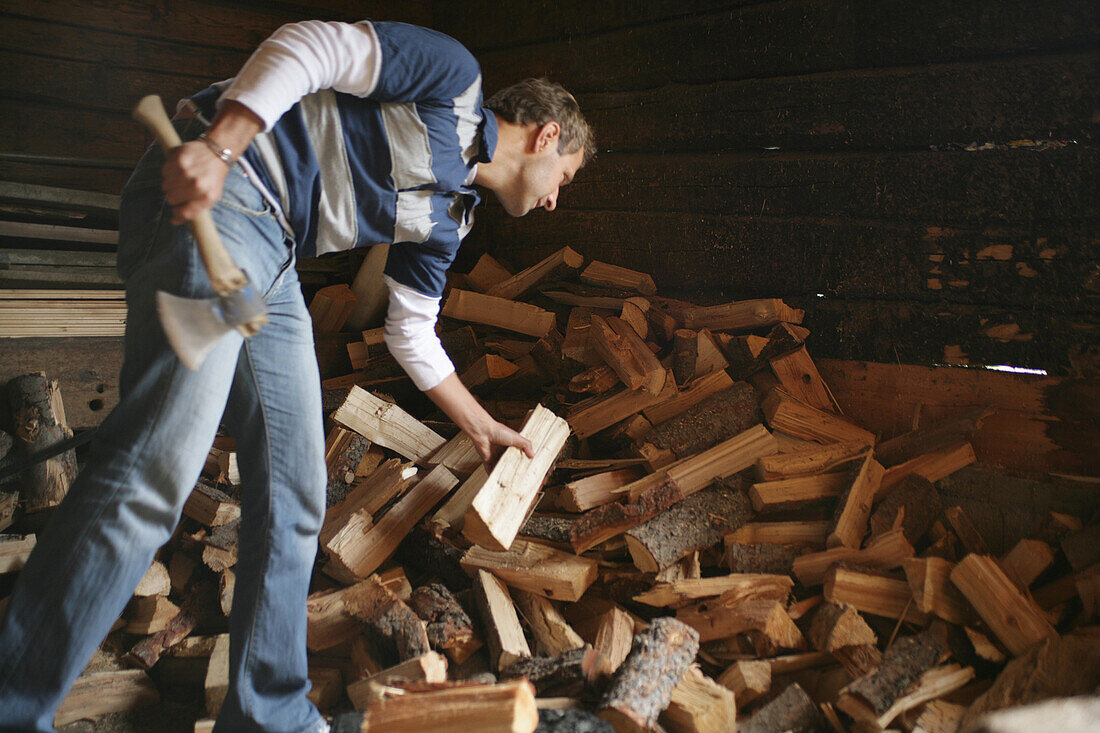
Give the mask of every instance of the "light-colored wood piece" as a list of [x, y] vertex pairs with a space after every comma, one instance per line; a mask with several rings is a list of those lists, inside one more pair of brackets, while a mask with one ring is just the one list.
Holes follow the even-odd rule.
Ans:
[[534, 265], [523, 270], [506, 280], [501, 281], [493, 285], [486, 291], [488, 295], [504, 299], [516, 298], [534, 286], [552, 276], [560, 270], [578, 270], [583, 264], [583, 257], [570, 247], [563, 247]]
[[483, 618], [493, 669], [499, 671], [507, 668], [517, 661], [531, 656], [529, 645], [521, 627], [516, 609], [505, 584], [495, 576], [485, 570], [477, 569], [474, 581], [474, 592]]
[[863, 538], [867, 531], [873, 501], [886, 469], [869, 455], [863, 461], [850, 486], [843, 496], [844, 503], [826, 543], [828, 547], [842, 546], [856, 549], [861, 546]]
[[428, 459], [429, 465], [443, 465], [457, 475], [468, 478], [482, 463], [482, 459], [469, 435], [465, 432], [461, 432], [434, 453]]
[[538, 404], [519, 433], [531, 441], [535, 456], [529, 459], [519, 447], [508, 447], [489, 473], [466, 512], [462, 532], [468, 539], [489, 549], [506, 550], [510, 547], [534, 502], [541, 485], [569, 435], [569, 424], [549, 410]]
[[131, 600], [124, 615], [127, 621], [123, 629], [126, 633], [147, 635], [156, 633], [165, 629], [170, 621], [180, 612], [180, 608], [164, 596], [155, 595], [144, 597], [136, 597]]
[[330, 333], [340, 331], [356, 306], [357, 298], [346, 283], [342, 283], [324, 287], [318, 290], [310, 304], [309, 311], [313, 324], [315, 333]]
[[356, 710], [366, 709], [373, 697], [372, 688], [403, 682], [409, 683], [420, 682], [439, 684], [446, 682], [448, 665], [446, 657], [433, 651], [412, 658], [348, 685], [346, 690], [349, 699]]
[[510, 550], [505, 552], [492, 551], [478, 546], [471, 547], [462, 558], [461, 565], [472, 574], [475, 569], [487, 570], [512, 587], [531, 592], [556, 600], [576, 601], [595, 580], [597, 575], [597, 563], [593, 560], [562, 552], [541, 544], [518, 539], [513, 542]]
[[972, 445], [968, 442], [963, 442], [917, 457], [886, 470], [876, 497], [877, 502], [908, 475], [919, 474], [933, 483], [977, 461]]
[[209, 527], [221, 526], [240, 518], [241, 512], [239, 503], [223, 492], [199, 482], [185, 501], [183, 514]]
[[469, 285], [479, 292], [484, 293], [494, 286], [507, 280], [512, 277], [512, 273], [488, 253], [483, 253], [474, 267], [467, 275], [467, 281]]
[[557, 499], [557, 505], [568, 512], [582, 512], [609, 503], [617, 498], [616, 490], [640, 478], [638, 469], [631, 467], [596, 474], [565, 484]]
[[719, 331], [751, 330], [774, 325], [781, 322], [802, 323], [804, 311], [788, 307], [781, 299], [759, 299], [732, 302], [720, 305], [705, 307], [692, 307], [686, 310], [683, 316], [684, 326], [693, 330], [704, 328]]
[[692, 665], [683, 676], [673, 692], [670, 704], [660, 718], [661, 723], [672, 733], [722, 733], [736, 729], [737, 706], [734, 693], [705, 675], [697, 665]]
[[556, 321], [554, 313], [533, 305], [463, 290], [452, 290], [445, 301], [441, 312], [443, 316], [459, 320], [486, 325], [542, 339], [555, 327]]
[[806, 647], [806, 642], [801, 632], [790, 618], [783, 604], [776, 601], [751, 599], [729, 602], [726, 595], [718, 599], [679, 609], [676, 614], [677, 619], [696, 629], [699, 633], [701, 642], [726, 638], [752, 630], [762, 632], [777, 648], [792, 649], [802, 649]]
[[746, 660], [734, 662], [717, 678], [717, 682], [734, 693], [737, 703], [742, 709], [769, 691], [772, 679], [771, 666], [765, 661]]
[[764, 457], [757, 461], [755, 468], [757, 481], [768, 481], [826, 472], [851, 461], [868, 452], [868, 446], [860, 441], [849, 441], [824, 445], [814, 444], [806, 449], [795, 452], [781, 452], [771, 456]]
[[731, 575], [682, 580], [669, 583], [658, 583], [648, 590], [634, 597], [635, 601], [656, 607], [676, 608], [699, 599], [723, 595], [732, 592], [738, 593], [742, 598], [751, 595], [757, 598], [768, 598], [785, 601], [793, 586], [793, 581], [789, 576], [760, 574], [731, 574]]
[[504, 380], [516, 373], [519, 367], [515, 364], [500, 356], [493, 354], [485, 354], [467, 367], [459, 377], [462, 384], [470, 390], [490, 383]]
[[206, 709], [210, 716], [216, 718], [223, 704], [228, 691], [229, 683], [229, 666], [230, 640], [228, 634], [219, 634], [216, 641], [208, 663], [204, 686]]
[[533, 733], [539, 723], [534, 687], [525, 678], [492, 685], [461, 684], [423, 691], [392, 690], [384, 689], [377, 699], [371, 701], [364, 712], [360, 730], [366, 733], [444, 733], [448, 731], [476, 731], [480, 733]]
[[34, 548], [36, 544], [36, 534], [28, 534], [23, 536], [17, 535], [0, 535], [0, 574], [14, 572], [22, 569]]
[[655, 395], [644, 390], [633, 390], [625, 389], [607, 396], [599, 395], [579, 403], [569, 410], [566, 417], [571, 429], [579, 439], [583, 439], [628, 418], [649, 406], [668, 399], [676, 393], [674, 380], [666, 376], [665, 390], [661, 394]]
[[781, 389], [775, 388], [768, 393], [761, 405], [767, 422], [772, 428], [806, 440], [810, 440], [824, 444], [844, 442], [860, 442], [870, 446], [875, 442], [874, 434], [862, 428], [850, 420], [816, 408], [801, 402]]
[[941, 557], [927, 557], [925, 558], [910, 558], [903, 561], [902, 565], [917, 607], [922, 612], [933, 614], [953, 624], [964, 625], [972, 622], [973, 615], [968, 603], [949, 580], [954, 564]]
[[515, 606], [527, 623], [537, 645], [537, 651], [540, 656], [556, 656], [569, 650], [583, 648], [586, 643], [566, 621], [552, 602], [543, 596], [517, 589], [512, 595]]
[[795, 508], [817, 501], [836, 498], [841, 494], [848, 483], [848, 476], [846, 472], [831, 473], [807, 476], [753, 484], [748, 493], [756, 512], [767, 512]]
[[[442, 500], [459, 481], [444, 466], [436, 466], [416, 484], [394, 505], [364, 530], [363, 523], [353, 522], [341, 529], [325, 544], [324, 548], [333, 564], [341, 570], [344, 582], [354, 582], [370, 575], [392, 554], [405, 536], [428, 511]], [[362, 517], [361, 512], [353, 517]]]
[[794, 351], [770, 360], [772, 370], [783, 386], [788, 392], [804, 403], [821, 410], [836, 413], [837, 409], [829, 391], [804, 345]]
[[134, 591], [135, 596], [167, 596], [171, 591], [171, 580], [167, 569], [161, 562], [154, 560], [150, 567], [139, 582]]
[[1040, 641], [1056, 634], [1049, 620], [1032, 599], [1022, 594], [993, 558], [969, 553], [950, 573], [951, 582], [959, 589], [1000, 642], [1015, 655], [1021, 655]]
[[804, 554], [796, 558], [793, 565], [793, 572], [802, 584], [809, 587], [821, 584], [829, 568], [841, 562], [852, 563], [883, 570], [899, 567], [905, 560], [914, 556], [914, 549], [899, 528], [883, 534], [861, 549], [838, 547], [815, 553]]
[[395, 451], [411, 461], [422, 462], [447, 442], [443, 438], [396, 405], [385, 401], [360, 387], [354, 386], [345, 400], [331, 416], [336, 422], [362, 435], [372, 442]]
[[53, 723], [55, 727], [61, 727], [82, 719], [93, 720], [109, 713], [121, 712], [143, 706], [158, 703], [159, 697], [156, 687], [143, 670], [113, 670], [83, 674], [76, 681], [56, 711]]
[[1055, 559], [1054, 552], [1050, 545], [1040, 540], [1032, 539], [1021, 539], [1005, 556], [1000, 559], [1000, 565], [1007, 575], [1023, 589], [1027, 589], [1044, 571], [1052, 565]]
[[824, 548], [830, 525], [829, 520], [808, 520], [802, 521], [768, 522], [750, 522], [724, 537], [726, 547], [732, 544], [758, 544], [762, 543], [803, 545]]
[[581, 272], [579, 276], [581, 281], [592, 284], [607, 287], [629, 290], [645, 295], [654, 295], [657, 291], [653, 279], [649, 274], [599, 261], [591, 261]]
[[633, 390], [640, 389], [656, 395], [660, 393], [666, 382], [666, 369], [632, 328], [621, 318], [592, 315], [589, 327], [589, 337], [594, 348], [628, 388]]
[[635, 625], [632, 615], [616, 605], [599, 616], [593, 647], [599, 655], [601, 673], [609, 676], [614, 674], [630, 652], [635, 631]]
[[848, 604], [863, 612], [895, 619], [902, 619], [920, 625], [927, 624], [929, 615], [918, 610], [913, 601], [912, 593], [906, 581], [893, 578], [871, 571], [865, 571], [845, 566], [834, 566], [828, 572], [824, 580], [824, 595], [826, 600], [838, 604]]

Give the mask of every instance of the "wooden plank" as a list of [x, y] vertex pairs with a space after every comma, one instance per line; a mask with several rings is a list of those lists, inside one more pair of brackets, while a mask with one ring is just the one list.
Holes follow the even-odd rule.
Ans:
[[595, 561], [558, 551], [546, 546], [523, 540], [515, 540], [509, 552], [497, 552], [474, 546], [462, 558], [462, 566], [471, 573], [478, 569], [487, 570], [511, 586], [557, 600], [576, 601], [596, 578], [597, 570]]
[[555, 314], [532, 305], [469, 291], [452, 290], [444, 303], [441, 314], [446, 317], [473, 322], [513, 331], [538, 338], [546, 336], [555, 324]]
[[1100, 476], [1100, 457], [1092, 447], [1100, 443], [1100, 428], [1086, 406], [1095, 403], [1095, 392], [1100, 386], [1099, 380], [1075, 380], [962, 369], [819, 360], [819, 367], [848, 417], [883, 437], [908, 432], [915, 407], [920, 403], [922, 419], [929, 422], [957, 413], [961, 406], [986, 405], [996, 410], [970, 438], [981, 463], [1039, 473], [1077, 473]]
[[1015, 655], [1019, 656], [1043, 639], [1057, 635], [1048, 619], [1034, 601], [1022, 594], [993, 558], [970, 554], [957, 564], [950, 574], [951, 581], [962, 593], [1005, 647]]

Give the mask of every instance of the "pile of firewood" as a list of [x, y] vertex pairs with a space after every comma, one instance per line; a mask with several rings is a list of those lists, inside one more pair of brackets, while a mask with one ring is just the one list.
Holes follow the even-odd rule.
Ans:
[[[773, 298], [705, 307], [658, 296], [651, 276], [585, 258], [567, 248], [514, 275], [486, 254], [469, 274], [454, 276], [442, 307], [441, 336], [464, 381], [494, 415], [532, 440], [534, 458], [510, 448], [494, 465], [483, 465], [469, 439], [438, 413], [398, 407], [422, 404], [374, 329], [347, 348], [354, 372], [325, 381], [329, 502], [308, 609], [312, 699], [327, 713], [356, 710], [337, 719], [336, 730], [649, 731], [967, 730], [991, 710], [1096, 691], [1100, 681], [1100, 629], [1092, 626], [1100, 606], [1100, 524], [1061, 514], [1036, 518], [1035, 534], [998, 559], [960, 507], [944, 505], [935, 482], [977, 460], [968, 439], [989, 411], [963, 404], [954, 418], [885, 440], [845, 417], [807, 352], [803, 313]], [[143, 635], [127, 647], [130, 665], [158, 673], [162, 688], [174, 678], [202, 680], [209, 715], [215, 715], [227, 688], [228, 638], [223, 632], [233, 597], [239, 478], [231, 439], [218, 438], [174, 540], [164, 548], [117, 627], [121, 634]], [[318, 334], [338, 331], [356, 303], [346, 285], [320, 289], [310, 307]], [[80, 690], [150, 689], [127, 669], [118, 680], [81, 678]], [[0, 543], [0, 568], [16, 569], [7, 552]]]

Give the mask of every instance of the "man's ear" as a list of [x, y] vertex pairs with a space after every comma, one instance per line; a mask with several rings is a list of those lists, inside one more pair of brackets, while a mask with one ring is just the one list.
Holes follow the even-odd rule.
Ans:
[[534, 152], [541, 153], [547, 149], [552, 148], [556, 150], [560, 133], [560, 126], [556, 121], [551, 121], [544, 124], [536, 133], [534, 147]]

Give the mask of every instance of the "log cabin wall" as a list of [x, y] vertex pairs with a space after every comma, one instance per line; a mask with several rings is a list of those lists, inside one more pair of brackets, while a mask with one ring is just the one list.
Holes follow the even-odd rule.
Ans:
[[490, 0], [435, 4], [435, 25], [467, 44], [482, 62], [488, 92], [526, 76], [548, 76], [573, 90], [597, 131], [600, 155], [561, 196], [559, 210], [514, 221], [490, 204], [474, 234], [492, 253], [520, 268], [566, 244], [591, 257], [652, 272], [661, 288], [700, 302], [780, 296], [807, 309], [814, 355], [890, 363], [1008, 365], [1070, 375], [1093, 371], [1100, 352], [1100, 258], [1097, 245], [1098, 10], [1088, 0], [935, 2], [832, 0], [599, 2], [561, 0], [521, 3], [506, 15]]

